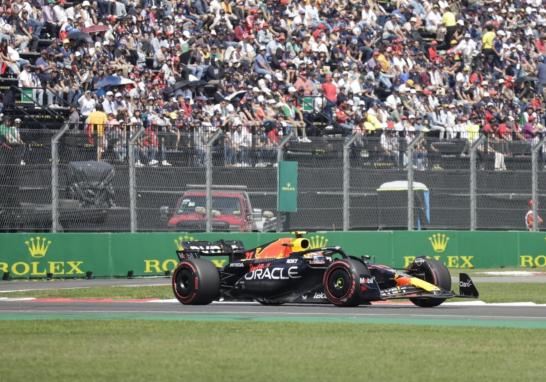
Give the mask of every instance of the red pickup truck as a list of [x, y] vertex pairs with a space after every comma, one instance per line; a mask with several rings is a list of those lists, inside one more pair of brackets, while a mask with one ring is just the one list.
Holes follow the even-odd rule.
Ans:
[[[276, 225], [276, 219], [270, 211], [263, 212], [259, 209], [253, 209], [247, 192], [238, 190], [214, 190], [212, 193], [212, 231], [238, 231], [243, 232], [273, 230]], [[184, 231], [206, 231], [206, 192], [202, 189], [188, 189], [177, 201], [174, 212], [167, 223], [169, 228]]]

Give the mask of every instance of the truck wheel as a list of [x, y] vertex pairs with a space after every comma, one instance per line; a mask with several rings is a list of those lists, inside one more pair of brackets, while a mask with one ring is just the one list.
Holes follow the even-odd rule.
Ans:
[[[447, 291], [451, 291], [451, 276], [449, 271], [444, 264], [436, 260], [423, 257], [418, 257], [408, 268], [408, 273], [413, 276], [415, 276], [437, 286], [443, 290]], [[422, 297], [424, 298], [410, 298], [410, 301], [414, 304], [421, 307], [434, 307], [443, 303], [446, 299], [430, 298]]]
[[335, 305], [346, 307], [356, 306], [360, 304], [359, 287], [360, 289], [360, 275], [371, 275], [365, 264], [352, 259], [344, 259], [333, 262], [328, 268], [324, 274], [323, 279], [323, 287], [328, 300]]
[[205, 305], [210, 303], [218, 297], [220, 282], [217, 268], [209, 261], [201, 259], [193, 259], [191, 260], [184, 260], [179, 263], [172, 276], [172, 285], [175, 296], [182, 304], [189, 305]]

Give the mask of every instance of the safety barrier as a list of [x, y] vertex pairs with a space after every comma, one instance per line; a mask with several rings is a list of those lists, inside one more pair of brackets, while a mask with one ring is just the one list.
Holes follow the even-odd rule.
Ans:
[[[173, 233], [81, 233], [63, 233], [53, 234], [19, 233], [0, 234], [0, 273], [5, 278], [69, 278], [147, 276], [168, 275], [178, 262], [175, 252], [183, 240], [241, 240], [248, 249], [289, 234], [267, 233], [225, 234], [215, 233]], [[404, 267], [416, 256], [432, 256], [444, 262], [448, 267], [461, 269], [476, 268], [524, 267], [546, 268], [546, 234], [539, 232], [474, 232], [452, 231], [382, 231], [378, 232], [316, 232], [307, 234], [313, 247], [340, 246], [349, 254], [357, 256], [367, 255], [375, 262], [388, 264], [397, 267]], [[227, 258], [211, 258], [217, 266], [225, 265]]]

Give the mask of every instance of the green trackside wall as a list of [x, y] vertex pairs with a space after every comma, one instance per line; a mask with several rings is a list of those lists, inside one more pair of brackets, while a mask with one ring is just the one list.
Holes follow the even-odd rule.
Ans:
[[[175, 251], [179, 242], [187, 240], [241, 240], [248, 249], [289, 234], [257, 233], [228, 234], [224, 233], [174, 233], [68, 233], [52, 234], [22, 233], [0, 234], [0, 273], [9, 272], [11, 278], [45, 277], [49, 274], [55, 277], [85, 277], [87, 272], [92, 272], [94, 277], [126, 276], [130, 270], [135, 276], [162, 275], [173, 270], [177, 263]], [[374, 262], [382, 263], [396, 267], [404, 267], [416, 256], [429, 256], [438, 258], [451, 268], [472, 268], [529, 267], [546, 268], [546, 233], [513, 232], [421, 231], [417, 232], [395, 231], [375, 232], [318, 232], [305, 234], [314, 247], [339, 245], [349, 254], [358, 256], [365, 255], [371, 256]], [[226, 263], [226, 258], [213, 258], [218, 267]]]

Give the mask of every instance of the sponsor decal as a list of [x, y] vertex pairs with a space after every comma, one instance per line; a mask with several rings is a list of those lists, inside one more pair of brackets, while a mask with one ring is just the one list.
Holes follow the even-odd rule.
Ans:
[[460, 287], [472, 287], [473, 285], [472, 281], [470, 280], [466, 281], [468, 282], [462, 281], [460, 281], [459, 284]]
[[229, 267], [233, 268], [244, 267], [244, 264], [239, 262], [235, 263], [231, 263], [230, 262]]
[[546, 267], [546, 256], [544, 255], [533, 256], [529, 255], [520, 255], [520, 259], [519, 263], [520, 267], [541, 268], [542, 268]]
[[298, 267], [292, 266], [293, 267], [285, 268], [278, 267], [270, 268], [260, 268], [252, 270], [244, 275], [245, 280], [279, 280], [296, 279], [301, 277], [298, 273]]
[[310, 250], [311, 249], [319, 248], [323, 248], [327, 246], [328, 240], [325, 236], [319, 235], [313, 235], [315, 236], [308, 237]]
[[432, 246], [433, 251], [436, 253], [441, 253], [445, 252], [446, 249], [450, 238], [445, 234], [441, 233], [438, 233], [434, 234], [428, 238]]
[[296, 190], [296, 188], [289, 182], [288, 182], [283, 186], [281, 187], [282, 191], [289, 192], [295, 192]]
[[[448, 268], [472, 269], [475, 268], [473, 262], [474, 256], [444, 256], [446, 257], [438, 256], [434, 256], [428, 257], [429, 258], [433, 258], [444, 263]], [[404, 256], [404, 268], [408, 267], [411, 263], [415, 261], [420, 262], [425, 261], [414, 256]]]
[[[172, 259], [161, 260], [157, 259], [144, 259], [144, 274], [148, 274], [153, 273], [155, 274], [160, 273], [164, 273], [168, 271], [173, 271], [177, 266], [179, 262], [178, 260]], [[210, 259], [211, 262], [218, 268], [224, 267], [228, 261], [227, 259]]]
[[[37, 277], [41, 276], [45, 277], [49, 274], [54, 275], [71, 275], [69, 276], [83, 275], [84, 271], [82, 269], [83, 261], [71, 260], [67, 261], [19, 261], [12, 263], [4, 262], [0, 262], [0, 272], [9, 273], [16, 277], [23, 276], [33, 276]], [[41, 259], [45, 258], [48, 252], [54, 243], [46, 237], [34, 236], [23, 242], [29, 255], [34, 259]]]
[[326, 299], [327, 297], [325, 293], [323, 292], [315, 292], [314, 297], [313, 295], [313, 299]]
[[298, 261], [298, 259], [287, 259], [286, 262], [286, 264], [296, 264]]
[[183, 242], [192, 241], [198, 240], [195, 237], [187, 235], [183, 235], [185, 236], [179, 236], [178, 238], [174, 239], [174, 243], [177, 251], [182, 251], [184, 248]]
[[41, 258], [45, 256], [52, 242], [42, 237], [34, 237], [25, 242], [25, 244], [28, 249], [30, 256], [36, 258]]
[[362, 284], [373, 284], [375, 280], [374, 277], [360, 277], [359, 281], [361, 285]]

